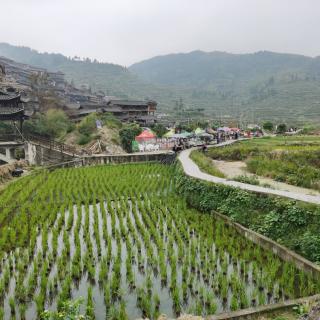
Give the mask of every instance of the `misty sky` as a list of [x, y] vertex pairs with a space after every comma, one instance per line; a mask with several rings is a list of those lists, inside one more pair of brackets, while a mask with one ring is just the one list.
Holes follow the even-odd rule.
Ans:
[[320, 0], [0, 0], [0, 42], [7, 42], [12, 44], [28, 46], [40, 51], [60, 52], [66, 55], [96, 58], [101, 61], [127, 65], [158, 55], [179, 52], [187, 52], [195, 50], [213, 51], [217, 50], [238, 53], [242, 53], [266, 50], [281, 52], [298, 53], [314, 56], [320, 55]]

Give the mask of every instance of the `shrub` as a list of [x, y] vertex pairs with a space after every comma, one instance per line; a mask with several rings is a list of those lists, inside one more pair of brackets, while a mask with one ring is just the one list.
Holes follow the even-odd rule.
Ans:
[[92, 319], [87, 316], [83, 315], [80, 315], [80, 307], [83, 302], [82, 298], [72, 301], [66, 301], [62, 303], [62, 307], [60, 311], [53, 311], [45, 310], [41, 315], [40, 319], [43, 320], [48, 320], [69, 319], [80, 319], [87, 320]]
[[156, 124], [152, 126], [152, 130], [156, 133], [157, 137], [161, 138], [167, 131], [167, 129], [161, 124]]
[[279, 124], [277, 127], [277, 133], [280, 133], [281, 134], [286, 132], [287, 128], [286, 124], [282, 123], [283, 124]]
[[105, 113], [100, 116], [100, 117], [102, 121], [108, 128], [113, 129], [118, 129], [122, 127], [122, 125], [121, 121], [116, 118], [113, 114], [109, 113]]
[[35, 118], [29, 121], [25, 122], [24, 127], [25, 132], [33, 133], [48, 136], [55, 138], [58, 138], [73, 130], [73, 125], [67, 116], [62, 110], [54, 109], [49, 109], [46, 113], [42, 114]]
[[91, 141], [91, 137], [83, 134], [80, 134], [77, 140], [77, 144], [82, 145], [84, 145], [90, 142]]
[[232, 179], [235, 181], [236, 181], [248, 184], [255, 185], [260, 185], [260, 183], [257, 177], [253, 176], [242, 175], [238, 176]]
[[78, 125], [78, 131], [83, 135], [90, 136], [96, 129], [96, 125], [97, 115], [96, 113], [92, 113], [90, 114], [81, 120], [81, 121]]
[[264, 129], [268, 131], [272, 131], [274, 127], [273, 123], [270, 121], [266, 121], [263, 125], [263, 129]]
[[309, 231], [307, 231], [302, 237], [300, 240], [301, 251], [304, 255], [308, 257], [313, 261], [320, 263], [320, 250], [319, 252], [320, 245], [320, 236], [318, 235], [313, 234]]
[[126, 126], [119, 131], [120, 141], [122, 146], [124, 150], [130, 153], [132, 152], [132, 142], [135, 138], [137, 136], [142, 132], [142, 130], [138, 125], [134, 124], [131, 124]]

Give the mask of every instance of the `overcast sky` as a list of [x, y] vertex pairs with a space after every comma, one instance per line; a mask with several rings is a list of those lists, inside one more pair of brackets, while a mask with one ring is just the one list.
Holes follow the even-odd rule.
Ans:
[[213, 51], [217, 50], [238, 53], [253, 52], [263, 50], [304, 54], [314, 56], [320, 55], [320, 0], [0, 0], [0, 42], [7, 42], [12, 44], [28, 46], [40, 51], [59, 52], [66, 55], [96, 58], [101, 61], [127, 65], [158, 55], [179, 52], [187, 52], [195, 50]]

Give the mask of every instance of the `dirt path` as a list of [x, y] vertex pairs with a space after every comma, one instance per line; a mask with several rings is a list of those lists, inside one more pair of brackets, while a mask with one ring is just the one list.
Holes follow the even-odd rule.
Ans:
[[[193, 148], [182, 151], [179, 156], [179, 159], [182, 165], [184, 171], [186, 175], [199, 179], [207, 181], [216, 183], [220, 183], [226, 185], [239, 188], [245, 190], [266, 194], [270, 194], [288, 198], [311, 203], [320, 205], [320, 196], [316, 195], [305, 194], [300, 192], [296, 192], [283, 190], [277, 190], [270, 188], [243, 183], [213, 176], [209, 174], [202, 172], [199, 168], [193, 161], [190, 157], [190, 153], [198, 148]], [[216, 146], [211, 147], [218, 147], [233, 143], [235, 141], [229, 141]]]
[[230, 161], [212, 160], [215, 167], [225, 174], [226, 177], [231, 180], [241, 175], [252, 176], [256, 177], [259, 181], [261, 185], [270, 185], [270, 187], [274, 189], [304, 194], [307, 195], [311, 195], [320, 196], [320, 192], [310, 189], [291, 185], [273, 180], [273, 179], [255, 175], [247, 171], [247, 167], [245, 162], [239, 161]]

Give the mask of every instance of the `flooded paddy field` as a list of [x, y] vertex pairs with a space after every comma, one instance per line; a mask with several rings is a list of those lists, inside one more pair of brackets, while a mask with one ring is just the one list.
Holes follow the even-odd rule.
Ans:
[[84, 297], [84, 311], [97, 319], [134, 319], [144, 316], [155, 320], [161, 312], [173, 317], [183, 312], [199, 315], [206, 315], [273, 303], [316, 293], [319, 287], [306, 273], [296, 269], [293, 264], [282, 261], [276, 256], [241, 237], [230, 227], [210, 215], [188, 208], [184, 199], [175, 193], [174, 168], [155, 164], [138, 164], [57, 170], [51, 173], [45, 172], [35, 177], [27, 177], [8, 186], [0, 195], [1, 214], [0, 219], [1, 240], [0, 263], [0, 319], [35, 319], [46, 309], [54, 310], [60, 307], [65, 300]]

